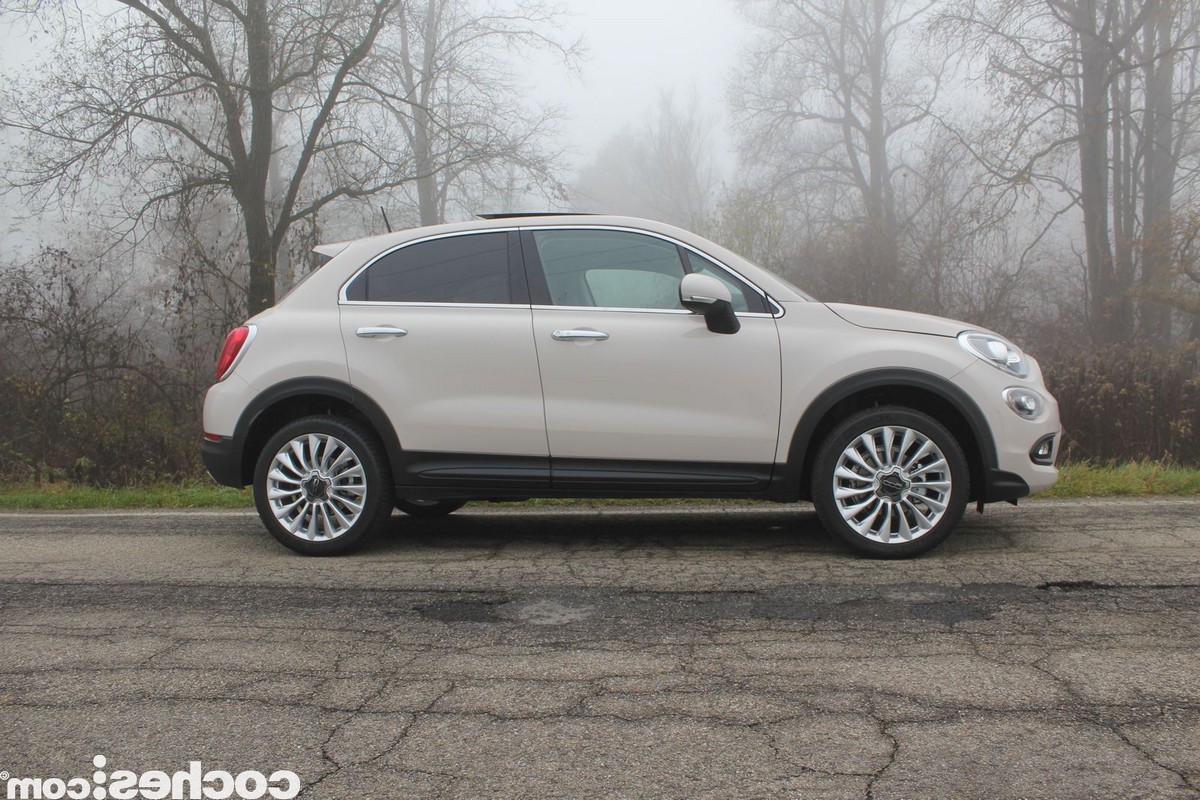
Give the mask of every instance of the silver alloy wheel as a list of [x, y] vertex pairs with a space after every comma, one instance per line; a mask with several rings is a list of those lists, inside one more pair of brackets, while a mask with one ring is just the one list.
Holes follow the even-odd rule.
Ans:
[[294, 536], [309, 541], [327, 541], [343, 535], [360, 519], [366, 500], [366, 475], [359, 458], [347, 444], [332, 435], [321, 433], [309, 433], [297, 437], [286, 443], [274, 456], [267, 473], [267, 498], [275, 519]]
[[925, 535], [941, 521], [949, 505], [952, 485], [950, 467], [942, 450], [927, 436], [911, 428], [900, 426], [883, 426], [869, 430], [850, 442], [838, 457], [833, 479], [833, 496], [838, 510], [845, 522], [862, 537], [883, 544], [911, 541]]

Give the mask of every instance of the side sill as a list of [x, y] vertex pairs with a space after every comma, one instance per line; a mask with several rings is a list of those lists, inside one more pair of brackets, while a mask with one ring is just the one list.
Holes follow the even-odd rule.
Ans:
[[616, 497], [750, 497], [766, 499], [775, 465], [623, 460], [613, 459], [554, 459], [530, 456], [502, 456], [404, 451], [401, 457], [401, 469], [396, 472], [396, 491], [401, 496], [436, 498]]

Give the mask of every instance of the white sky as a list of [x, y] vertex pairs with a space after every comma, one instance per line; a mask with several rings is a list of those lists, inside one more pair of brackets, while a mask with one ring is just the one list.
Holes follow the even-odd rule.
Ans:
[[[682, 97], [694, 89], [709, 113], [724, 118], [726, 83], [750, 28], [735, 8], [736, 0], [558, 0], [567, 11], [566, 39], [582, 36], [588, 53], [578, 76], [568, 76], [564, 68], [541, 59], [535, 60], [535, 100], [563, 105], [570, 117], [563, 131], [580, 155], [593, 153], [601, 143], [651, 109], [660, 91], [674, 89]], [[31, 35], [20, 24], [0, 26], [0, 70], [19, 69], [38, 57], [49, 37]]]
[[[538, 57], [532, 62], [533, 101], [562, 106], [569, 117], [562, 125], [563, 137], [571, 153], [570, 163], [577, 168], [587, 162], [605, 141], [625, 127], [635, 126], [652, 110], [661, 91], [674, 90], [681, 99], [695, 95], [706, 113], [719, 123], [713, 133], [717, 150], [727, 147], [724, 126], [728, 77], [750, 29], [735, 7], [736, 0], [558, 0], [567, 11], [565, 38], [572, 40], [582, 35], [587, 54], [577, 75], [569, 75], [561, 65]], [[0, 26], [0, 71], [25, 70], [45, 56], [50, 37], [26, 30], [21, 23]], [[12, 243], [15, 196], [0, 198], [0, 245]], [[20, 226], [29, 231], [29, 223]]]
[[569, 78], [561, 68], [539, 69], [537, 93], [540, 99], [564, 106], [572, 119], [563, 127], [568, 139], [585, 159], [607, 139], [651, 110], [660, 91], [673, 89], [684, 98], [694, 89], [707, 112], [724, 120], [726, 83], [750, 29], [736, 9], [733, 0], [569, 0], [563, 4], [572, 12], [567, 32], [583, 36], [589, 53], [578, 77]]

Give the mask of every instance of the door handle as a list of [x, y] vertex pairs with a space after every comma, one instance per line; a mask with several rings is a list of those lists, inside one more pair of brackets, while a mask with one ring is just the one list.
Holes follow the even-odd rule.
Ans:
[[390, 326], [381, 326], [379, 327], [361, 327], [356, 330], [356, 336], [361, 338], [396, 337], [406, 336], [408, 330]]
[[609, 334], [603, 332], [591, 330], [555, 330], [552, 334], [552, 338], [557, 341], [590, 340], [603, 341], [609, 339]]

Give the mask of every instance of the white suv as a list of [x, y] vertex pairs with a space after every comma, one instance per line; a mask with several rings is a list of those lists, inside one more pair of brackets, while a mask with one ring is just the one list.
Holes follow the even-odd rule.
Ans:
[[386, 522], [394, 507], [421, 518], [451, 513], [468, 501], [561, 497], [698, 497], [813, 502], [825, 527], [861, 553], [888, 558], [929, 551], [954, 529], [969, 502], [1010, 501], [1053, 485], [1059, 429], [1057, 404], [1044, 387], [1037, 363], [997, 334], [941, 318], [877, 308], [819, 303], [777, 276], [688, 231], [643, 219], [582, 215], [498, 215], [477, 221], [417, 229], [316, 248], [328, 261], [271, 308], [230, 333], [204, 406], [203, 459], [217, 482], [239, 487], [252, 483], [262, 522], [281, 543], [304, 554], [336, 554], [357, 547]]

